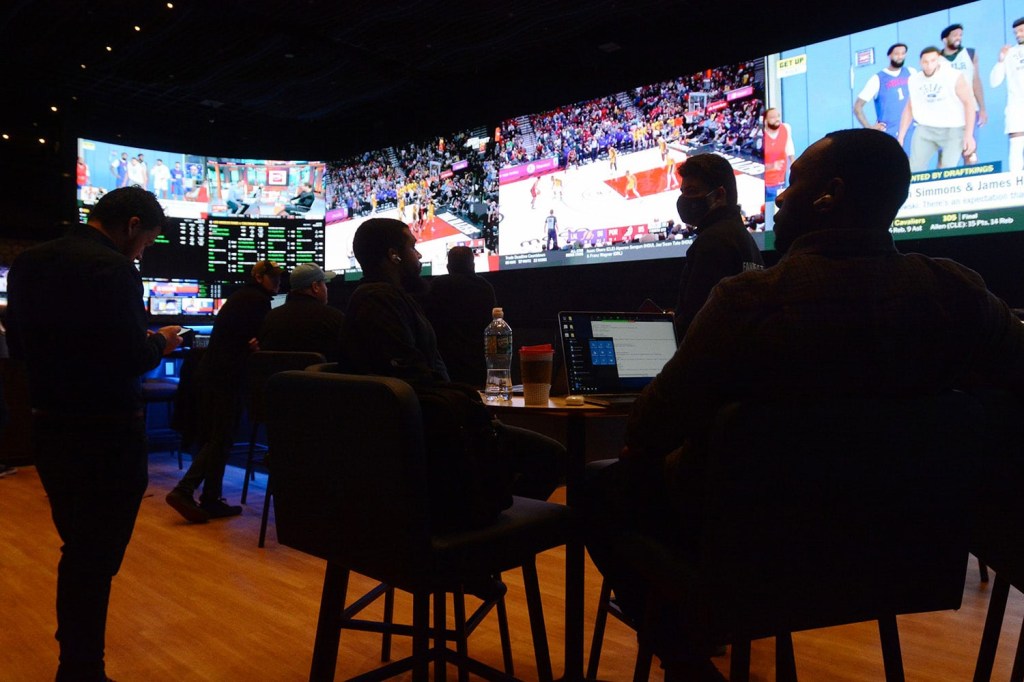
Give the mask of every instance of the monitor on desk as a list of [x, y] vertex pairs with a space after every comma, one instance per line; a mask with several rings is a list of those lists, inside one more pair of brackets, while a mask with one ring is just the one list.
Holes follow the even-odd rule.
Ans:
[[574, 312], [559, 312], [559, 327], [569, 392], [580, 395], [617, 395], [637, 393], [650, 383], [676, 351], [677, 343], [672, 316], [666, 313], [638, 312]]

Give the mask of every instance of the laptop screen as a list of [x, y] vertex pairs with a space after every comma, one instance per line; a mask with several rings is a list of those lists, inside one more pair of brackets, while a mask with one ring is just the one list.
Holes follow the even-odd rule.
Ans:
[[659, 373], [664, 365], [675, 353], [677, 346], [672, 316], [666, 313], [617, 312], [559, 312], [559, 328], [567, 375], [567, 387], [571, 394], [610, 394], [639, 392]]

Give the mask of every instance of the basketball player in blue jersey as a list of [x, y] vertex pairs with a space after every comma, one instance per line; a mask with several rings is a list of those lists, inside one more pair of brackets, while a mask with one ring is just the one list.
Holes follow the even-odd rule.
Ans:
[[[891, 45], [887, 52], [890, 62], [888, 67], [871, 76], [858, 96], [853, 107], [854, 114], [864, 128], [870, 128], [884, 132], [894, 137], [898, 136], [900, 119], [908, 97], [907, 83], [910, 76], [918, 70], [904, 65], [908, 48], [903, 42]], [[863, 110], [865, 103], [873, 101], [876, 114], [876, 123], [871, 124], [865, 115]]]
[[973, 48], [962, 47], [963, 28], [961, 24], [952, 24], [944, 29], [940, 34], [943, 44], [942, 54], [952, 67], [962, 73], [976, 100], [976, 123], [979, 127], [987, 124], [987, 116], [977, 54]]

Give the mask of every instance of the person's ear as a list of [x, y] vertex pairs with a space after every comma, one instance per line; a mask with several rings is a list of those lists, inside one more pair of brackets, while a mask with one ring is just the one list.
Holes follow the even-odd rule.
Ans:
[[824, 212], [834, 210], [839, 203], [845, 198], [846, 191], [844, 182], [839, 178], [833, 178], [828, 184], [823, 194], [816, 199], [812, 204], [813, 208], [819, 211]]

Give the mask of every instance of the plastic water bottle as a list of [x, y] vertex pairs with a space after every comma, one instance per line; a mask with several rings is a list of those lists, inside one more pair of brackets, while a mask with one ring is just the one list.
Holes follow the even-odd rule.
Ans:
[[497, 307], [492, 310], [492, 321], [484, 331], [484, 351], [486, 360], [487, 372], [485, 391], [486, 399], [491, 402], [511, 400], [511, 378], [510, 373], [513, 345], [511, 328], [503, 318], [503, 308]]

